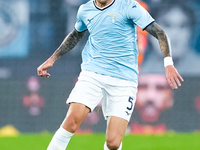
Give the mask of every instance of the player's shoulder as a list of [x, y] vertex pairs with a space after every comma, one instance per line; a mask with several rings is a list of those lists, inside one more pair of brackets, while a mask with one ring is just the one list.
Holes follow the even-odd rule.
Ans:
[[124, 11], [127, 11], [132, 8], [136, 8], [138, 4], [138, 2], [134, 0], [115, 0], [118, 4], [117, 5], [121, 7]]
[[79, 10], [83, 10], [82, 11], [89, 8], [89, 7], [93, 6], [93, 0], [89, 0], [89, 1], [81, 5], [80, 4]]

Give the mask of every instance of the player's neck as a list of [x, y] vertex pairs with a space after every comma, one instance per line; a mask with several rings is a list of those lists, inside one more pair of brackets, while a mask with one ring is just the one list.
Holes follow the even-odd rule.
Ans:
[[102, 8], [103, 8], [111, 4], [114, 0], [95, 0], [95, 3], [97, 7]]

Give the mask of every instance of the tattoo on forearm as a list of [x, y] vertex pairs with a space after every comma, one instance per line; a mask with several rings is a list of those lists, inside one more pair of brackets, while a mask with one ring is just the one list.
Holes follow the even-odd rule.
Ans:
[[164, 56], [165, 57], [170, 56], [170, 50], [169, 43], [167, 37], [165, 33], [158, 33], [158, 39], [161, 50]]
[[164, 57], [170, 56], [170, 47], [168, 39], [164, 31], [160, 28], [158, 24], [154, 22], [155, 23], [153, 23], [145, 29], [145, 30], [156, 38], [158, 39], [161, 51], [163, 53]]
[[55, 62], [57, 60], [66, 53], [75, 47], [82, 38], [84, 35], [85, 31], [81, 32], [79, 32], [74, 29], [63, 41], [61, 44], [51, 57], [51, 59]]

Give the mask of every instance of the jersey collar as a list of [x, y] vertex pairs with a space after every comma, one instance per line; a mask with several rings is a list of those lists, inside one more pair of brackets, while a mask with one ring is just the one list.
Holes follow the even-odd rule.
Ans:
[[108, 5], [102, 8], [100, 8], [95, 4], [95, 0], [93, 0], [94, 5], [97, 9], [102, 11], [106, 9], [112, 5], [115, 1], [116, 0], [111, 1], [113, 2]]

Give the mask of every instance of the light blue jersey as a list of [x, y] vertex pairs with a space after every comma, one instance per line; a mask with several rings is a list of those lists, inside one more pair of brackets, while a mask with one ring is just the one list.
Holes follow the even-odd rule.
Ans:
[[83, 62], [81, 65], [82, 70], [86, 70], [109, 76], [127, 80], [132, 81], [136, 83], [138, 82], [138, 50], [137, 46], [136, 25], [137, 25], [143, 29], [153, 22], [154, 20], [144, 8], [137, 2], [133, 0], [114, 0], [110, 5], [103, 8], [98, 8], [95, 4], [94, 0], [90, 0], [88, 3], [81, 5], [78, 11], [76, 24], [75, 25], [75, 29], [80, 32], [86, 30], [88, 30], [90, 34], [89, 38], [83, 50], [82, 55]]

